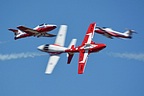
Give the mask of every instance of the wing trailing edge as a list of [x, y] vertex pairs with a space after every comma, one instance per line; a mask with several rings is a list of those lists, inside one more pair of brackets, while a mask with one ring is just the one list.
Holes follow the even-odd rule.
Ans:
[[58, 55], [53, 55], [51, 56], [50, 56], [47, 67], [46, 68], [45, 74], [51, 74], [53, 71], [56, 65], [60, 58], [60, 56]]

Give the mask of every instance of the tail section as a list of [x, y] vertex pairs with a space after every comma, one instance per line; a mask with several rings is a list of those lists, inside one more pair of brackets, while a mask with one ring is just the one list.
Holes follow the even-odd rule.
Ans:
[[70, 43], [68, 48], [70, 49], [74, 44], [74, 47], [77, 41], [77, 39], [72, 39], [71, 43]]
[[[75, 46], [77, 39], [72, 39], [72, 40], [68, 48], [68, 49], [72, 49], [76, 47]], [[70, 63], [74, 55], [74, 53], [70, 52], [67, 54], [68, 59], [67, 62], [67, 64], [71, 64]]]
[[132, 38], [132, 34], [137, 32], [133, 31], [135, 30], [129, 30], [123, 33], [129, 38]]
[[15, 36], [16, 35], [18, 34], [18, 30], [14, 29], [7, 29], [10, 31], [14, 32]]
[[8, 30], [13, 32], [15, 36], [14, 38], [15, 40], [19, 38], [20, 34], [21, 35], [25, 33], [19, 30], [13, 29], [8, 29]]

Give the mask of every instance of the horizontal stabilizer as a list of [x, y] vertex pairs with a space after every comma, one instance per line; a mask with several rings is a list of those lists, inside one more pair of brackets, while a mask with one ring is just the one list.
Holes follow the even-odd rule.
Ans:
[[138, 33], [133, 30], [128, 29], [128, 31], [124, 32], [125, 35], [130, 37], [131, 39], [132, 37], [133, 32], [134, 33]]
[[8, 29], [8, 30], [16, 33], [17, 32], [19, 31], [15, 29]]

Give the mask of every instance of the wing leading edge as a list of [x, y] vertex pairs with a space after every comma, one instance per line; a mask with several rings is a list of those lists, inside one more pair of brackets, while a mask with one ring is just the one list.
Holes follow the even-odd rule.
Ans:
[[22, 31], [28, 34], [37, 34], [38, 32], [37, 31], [27, 27], [23, 26], [18, 26], [17, 28]]
[[[59, 55], [61, 54], [56, 54], [58, 55], [54, 54], [51, 54], [49, 59], [45, 73], [47, 74], [51, 74], [53, 71], [56, 65], [60, 58], [60, 56]], [[67, 29], [67, 25], [62, 25], [61, 24], [60, 29], [58, 33], [57, 37], [55, 41], [55, 45], [56, 44], [60, 46], [64, 46], [65, 40]]]
[[82, 43], [83, 44], [81, 45], [90, 44], [94, 35], [94, 31], [95, 29], [96, 23], [91, 23], [89, 26], [83, 41]]
[[[88, 49], [84, 50], [86, 49], [82, 49], [80, 52], [79, 57], [78, 72], [78, 74], [83, 74], [85, 69], [86, 64], [89, 53], [90, 54]], [[82, 47], [83, 46], [90, 44], [91, 44], [92, 39], [93, 37], [96, 24], [97, 23], [91, 23], [89, 26], [83, 41], [82, 43]]]
[[64, 46], [66, 34], [67, 32], [67, 25], [61, 25], [56, 39], [55, 42], [55, 44], [62, 46]]
[[55, 37], [57, 35], [50, 34], [45, 32], [41, 32], [41, 33], [37, 31], [27, 27], [23, 26], [18, 26], [17, 28], [22, 31], [28, 34], [39, 37]]

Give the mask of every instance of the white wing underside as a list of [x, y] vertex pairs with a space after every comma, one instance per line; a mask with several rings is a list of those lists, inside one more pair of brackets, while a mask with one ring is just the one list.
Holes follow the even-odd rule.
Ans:
[[47, 66], [45, 73], [47, 74], [51, 74], [53, 71], [60, 57], [59, 55], [53, 55], [51, 56], [50, 56]]
[[[61, 25], [56, 39], [55, 42], [55, 44], [60, 46], [64, 46], [65, 40], [67, 29], [67, 25]], [[45, 73], [47, 74], [51, 74], [53, 71], [57, 63], [60, 58], [60, 56], [59, 55], [61, 54], [58, 55], [53, 54], [51, 55], [50, 56], [47, 66]]]
[[67, 25], [61, 25], [56, 39], [55, 42], [55, 44], [62, 46], [64, 46], [65, 40], [67, 29]]

